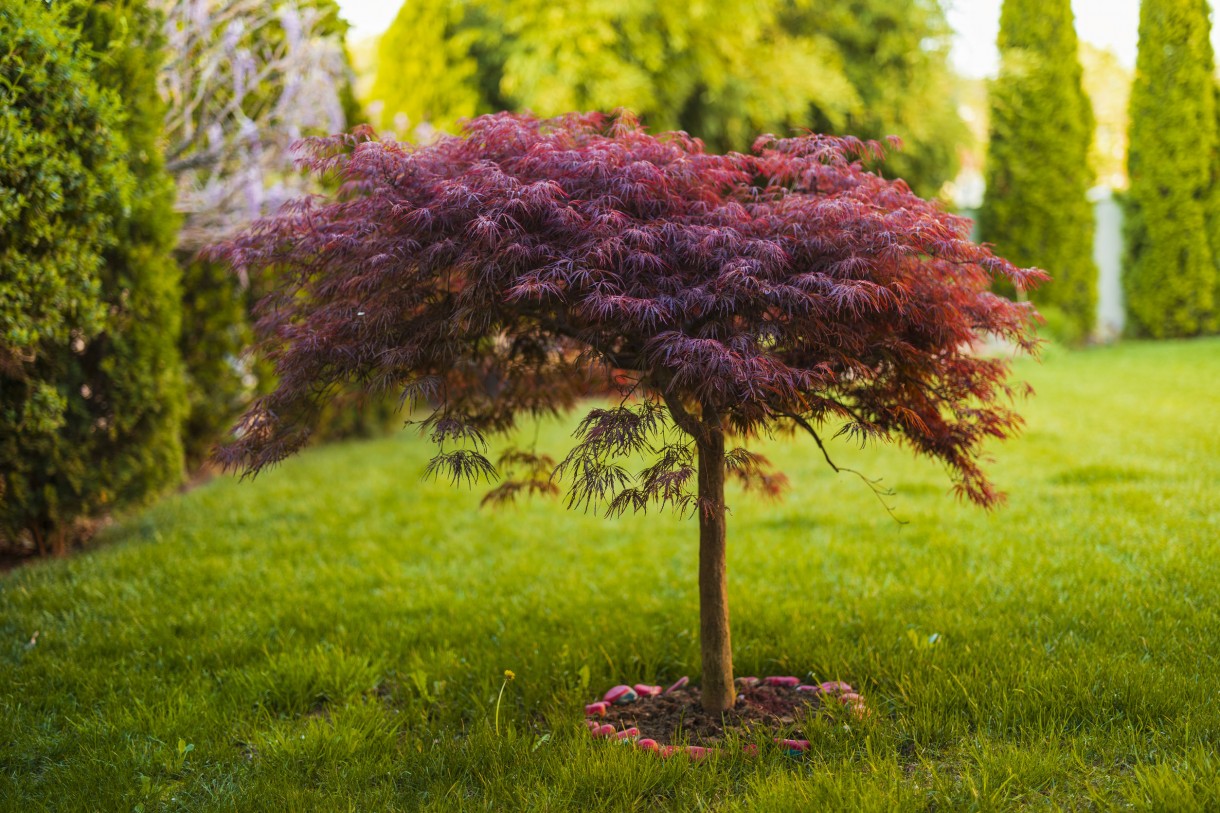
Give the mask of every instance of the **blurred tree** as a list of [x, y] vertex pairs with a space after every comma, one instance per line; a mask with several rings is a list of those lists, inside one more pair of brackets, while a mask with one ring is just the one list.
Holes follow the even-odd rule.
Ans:
[[953, 80], [947, 65], [947, 26], [939, 0], [834, 0], [755, 0], [684, 5], [644, 0], [581, 0], [560, 4], [536, 0], [410, 0], [380, 42], [372, 97], [386, 126], [424, 138], [432, 128], [451, 131], [458, 119], [499, 110], [530, 110], [546, 115], [577, 109], [631, 108], [654, 130], [683, 129], [703, 139], [712, 150], [746, 149], [754, 132], [770, 129], [782, 133], [810, 127], [871, 137], [899, 135], [910, 148], [889, 167], [924, 194], [935, 193], [956, 170], [956, 147], [967, 135], [956, 111]]
[[1220, 330], [1220, 75], [1218, 75], [1214, 87], [1215, 138], [1213, 142], [1211, 168], [1211, 197], [1208, 212], [1208, 233], [1211, 239], [1210, 248], [1215, 269], [1215, 285], [1213, 297], [1213, 307], [1212, 332]]
[[271, 4], [258, 0], [153, 0], [166, 14], [165, 30], [171, 57], [159, 74], [160, 89], [168, 104], [166, 126], [168, 167], [179, 183], [178, 207], [186, 216], [179, 246], [191, 253], [224, 237], [305, 190], [293, 166], [293, 144], [303, 136], [338, 132], [348, 124], [347, 117], [356, 112], [351, 94], [351, 74], [343, 44], [346, 24], [341, 20], [335, 0], [293, 0]]
[[178, 183], [178, 207], [186, 219], [179, 240], [179, 260], [184, 270], [182, 351], [187, 370], [189, 409], [184, 436], [189, 464], [196, 466], [251, 397], [261, 378], [243, 356], [250, 334], [248, 311], [260, 294], [226, 269], [195, 258], [199, 249], [221, 239], [260, 216], [274, 212], [286, 199], [311, 190], [294, 168], [293, 144], [303, 136], [332, 134], [356, 122], [360, 115], [352, 90], [352, 77], [343, 42], [347, 27], [334, 0], [289, 0], [272, 4], [257, 0], [152, 0], [163, 10], [171, 57], [160, 73], [159, 86], [168, 106], [166, 118], [169, 166]]
[[145, 498], [175, 480], [181, 472], [181, 366], [177, 351], [179, 279], [170, 253], [178, 225], [172, 210], [173, 187], [163, 168], [158, 146], [161, 109], [156, 93], [158, 20], [141, 0], [55, 4], [18, 0], [0, 10], [0, 144], [0, 264], [6, 273], [0, 292], [6, 331], [0, 355], [0, 488], [3, 492], [0, 533], [10, 541], [27, 532], [39, 547], [65, 548], [65, 534], [74, 518]]
[[1141, 4], [1139, 48], [1130, 111], [1131, 128], [1128, 167], [1130, 182], [1127, 223], [1127, 261], [1123, 276], [1132, 333], [1154, 337], [1191, 336], [1217, 329], [1217, 266], [1207, 227], [1217, 228], [1213, 179], [1216, 164], [1217, 126], [1215, 62], [1209, 37], [1210, 25], [1206, 0], [1146, 0]]
[[959, 150], [970, 138], [959, 109], [964, 91], [949, 65], [949, 50], [952, 33], [939, 0], [838, 0], [834, 2], [792, 2], [782, 24], [790, 30], [829, 32], [840, 52], [844, 72], [860, 99], [848, 112], [846, 122], [838, 126], [815, 105], [812, 130], [838, 130], [871, 140], [897, 134], [904, 142], [904, 149], [889, 156], [877, 169], [887, 176], [904, 178], [920, 196], [936, 196], [944, 182], [953, 178], [959, 166]]
[[991, 88], [989, 153], [986, 168], [986, 195], [979, 216], [980, 235], [1017, 264], [1047, 269], [1053, 280], [1033, 295], [1041, 310], [1063, 328], [1066, 341], [1085, 339], [1095, 322], [1098, 272], [1092, 257], [1094, 229], [1093, 208], [1086, 195], [1094, 180], [1089, 155], [1094, 126], [1093, 112], [1082, 85], [1082, 72], [1070, 0], [1004, 0], [998, 44], [1001, 58], [1000, 71]]

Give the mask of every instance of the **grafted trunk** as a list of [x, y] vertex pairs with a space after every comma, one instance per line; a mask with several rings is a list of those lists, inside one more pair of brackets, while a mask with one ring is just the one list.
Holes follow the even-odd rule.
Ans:
[[704, 414], [705, 428], [710, 430], [697, 440], [700, 547], [699, 570], [702, 675], [701, 688], [703, 708], [710, 712], [722, 712], [734, 706], [735, 692], [733, 678], [727, 589], [725, 483], [725, 441], [723, 431]]

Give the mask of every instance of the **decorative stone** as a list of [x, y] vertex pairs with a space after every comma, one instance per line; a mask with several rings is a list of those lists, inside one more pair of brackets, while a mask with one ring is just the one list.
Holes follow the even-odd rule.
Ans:
[[603, 701], [585, 705], [585, 711], [587, 716], [594, 716], [603, 717], [605, 716], [610, 704]]
[[791, 676], [769, 676], [764, 679], [765, 685], [775, 686], [794, 687], [800, 684], [799, 678]]
[[747, 688], [752, 688], [760, 685], [762, 681], [758, 677], [750, 676], [740, 677], [735, 679], [735, 682], [741, 686]]
[[696, 746], [691, 745], [684, 748], [692, 760], [701, 760], [710, 756], [714, 753], [714, 749], [706, 747]]
[[680, 678], [665, 690], [665, 694], [669, 694], [677, 690], [684, 688], [689, 682], [689, 676], [684, 676]]
[[618, 705], [625, 705], [633, 702], [637, 700], [638, 696], [634, 689], [630, 686], [624, 685], [618, 685], [607, 691], [603, 698], [603, 702], [612, 703]]
[[631, 727], [618, 732], [614, 735], [619, 739], [622, 740], [630, 738], [638, 738], [639, 734], [639, 729], [635, 727]]
[[610, 724], [603, 724], [593, 731], [593, 735], [597, 737], [610, 737], [616, 735], [616, 730], [614, 726]]
[[636, 740], [636, 746], [643, 750], [653, 751], [657, 751], [661, 748], [655, 740], [648, 738]]
[[774, 740], [791, 754], [798, 754], [808, 750], [810, 746], [810, 742], [806, 740], [784, 739], [778, 738]]
[[796, 687], [796, 691], [803, 693], [809, 693], [820, 694], [822, 691], [821, 687], [817, 685], [802, 684]]
[[659, 746], [659, 754], [663, 757], [668, 757], [682, 749], [678, 746], [670, 745]]
[[661, 694], [665, 690], [661, 686], [645, 684], [635, 684], [633, 688], [639, 696], [656, 696]]
[[854, 688], [849, 684], [842, 681], [828, 681], [820, 684], [820, 688], [823, 693], [837, 694], [854, 692]]
[[602, 725], [595, 720], [587, 719], [586, 724], [590, 731], [594, 731], [598, 730]]
[[869, 715], [869, 710], [863, 697], [858, 694], [850, 691], [839, 696], [840, 702], [850, 707], [853, 714], [859, 719], [863, 719]]

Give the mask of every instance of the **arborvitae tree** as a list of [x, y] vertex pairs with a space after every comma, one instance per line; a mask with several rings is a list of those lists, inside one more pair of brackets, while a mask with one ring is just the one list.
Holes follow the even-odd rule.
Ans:
[[1094, 116], [1082, 84], [1082, 73], [1070, 0], [1004, 0], [998, 44], [1001, 57], [1000, 73], [990, 90], [990, 137], [986, 173], [987, 193], [978, 218], [981, 236], [1018, 265], [1043, 267], [1053, 278], [1033, 295], [1041, 310], [1059, 310], [1074, 338], [1085, 338], [1095, 322], [1098, 271], [1093, 260], [1094, 215], [1087, 193], [1094, 180], [1089, 154], [1094, 130]]
[[382, 106], [382, 124], [416, 138], [418, 127], [452, 132], [459, 118], [503, 110], [556, 114], [568, 110], [630, 108], [653, 130], [682, 129], [701, 139], [714, 151], [746, 149], [759, 130], [787, 133], [812, 127], [869, 138], [898, 135], [907, 146], [887, 168], [925, 194], [934, 194], [957, 169], [956, 147], [967, 137], [957, 109], [947, 58], [948, 26], [939, 0], [716, 1], [692, 5], [651, 1], [624, 4], [538, 0], [408, 0], [380, 43], [371, 101]]
[[63, 8], [49, 8], [39, 0], [7, 0], [0, 8], [0, 270], [0, 506], [0, 539], [10, 542], [27, 532], [41, 548], [75, 517], [92, 511], [108, 498], [95, 472], [88, 445], [80, 445], [96, 417], [81, 373], [83, 360], [112, 322], [107, 310], [117, 292], [107, 289], [113, 279], [108, 263], [135, 193], [117, 94], [102, 93], [91, 73], [93, 66], [62, 19]]
[[[1218, 218], [1211, 209], [1217, 200], [1213, 182], [1217, 144], [1216, 84], [1207, 0], [1144, 0], [1141, 4], [1139, 47], [1130, 111], [1131, 129], [1128, 167], [1127, 260], [1123, 275], [1131, 333], [1154, 337], [1193, 336], [1216, 329], [1218, 273], [1214, 248]], [[1209, 244], [1209, 226], [1214, 240]]]
[[1212, 321], [1212, 331], [1220, 330], [1220, 77], [1218, 77], [1214, 90], [1214, 110], [1216, 118], [1215, 139], [1213, 143], [1212, 161], [1211, 197], [1208, 221], [1208, 233], [1211, 239], [1210, 246], [1214, 265], [1216, 269], [1213, 303], [1215, 309]]
[[486, 441], [523, 420], [573, 409], [596, 370], [621, 391], [613, 406], [590, 409], [560, 463], [534, 451], [507, 451], [499, 460], [505, 480], [487, 496], [493, 501], [569, 486], [569, 505], [615, 515], [657, 507], [683, 511], [698, 524], [703, 706], [718, 713], [734, 705], [726, 567], [726, 481], [730, 476], [772, 493], [785, 481], [745, 445], [762, 434], [799, 434], [825, 455], [821, 432], [838, 430], [860, 440], [893, 439], [945, 464], [963, 497], [987, 506], [1001, 499], [980, 466], [983, 442], [1012, 435], [1021, 422], [1010, 406], [1009, 360], [970, 351], [980, 334], [996, 334], [1032, 351], [1031, 308], [990, 293], [995, 275], [1021, 287], [1039, 279], [969, 241], [969, 222], [862, 168], [860, 158], [880, 158], [877, 144], [812, 135], [791, 139], [759, 138], [752, 154], [713, 155], [685, 134], [648, 135], [632, 119], [586, 114], [548, 120], [502, 114], [475, 118], [459, 136], [413, 149], [359, 135], [319, 143], [311, 167], [344, 178], [344, 189], [325, 203], [302, 200], [220, 249], [231, 262], [254, 272], [275, 267], [276, 291], [260, 304], [261, 352], [276, 363], [277, 389], [251, 407], [222, 460], [253, 473], [301, 449], [330, 399], [345, 385], [400, 394], [431, 412], [423, 423], [440, 449], [427, 470], [459, 483], [497, 476]]
[[128, 164], [137, 184], [129, 206], [116, 221], [116, 240], [106, 252], [102, 275], [102, 297], [108, 312], [103, 332], [80, 353], [64, 359], [89, 395], [82, 404], [82, 420], [65, 427], [90, 454], [103, 504], [137, 504], [180, 480], [184, 467], [181, 434], [187, 404], [182, 361], [178, 346], [181, 321], [180, 270], [173, 256], [180, 220], [174, 211], [174, 184], [165, 167], [160, 143], [165, 108], [157, 93], [156, 80], [162, 56], [161, 17], [143, 0], [83, 0], [74, 5], [68, 17], [80, 30], [82, 44], [95, 53], [95, 78], [122, 99]]

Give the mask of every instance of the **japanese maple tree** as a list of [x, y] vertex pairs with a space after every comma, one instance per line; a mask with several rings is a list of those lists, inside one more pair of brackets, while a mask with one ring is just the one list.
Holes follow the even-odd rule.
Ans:
[[[826, 453], [821, 434], [828, 425], [857, 439], [896, 439], [944, 464], [961, 496], [987, 507], [1002, 499], [978, 464], [983, 440], [1009, 436], [1019, 427], [1006, 360], [970, 352], [982, 335], [994, 335], [1034, 352], [1033, 310], [990, 292], [996, 276], [1025, 289], [1044, 278], [1038, 270], [1021, 270], [968, 239], [970, 223], [861, 168], [883, 152], [878, 144], [818, 135], [758, 139], [752, 154], [711, 155], [684, 133], [650, 134], [622, 113], [539, 118], [498, 113], [469, 121], [462, 134], [419, 147], [374, 140], [367, 131], [315, 142], [309, 166], [342, 181], [335, 198], [299, 200], [216, 250], [245, 270], [275, 269], [278, 289], [259, 306], [261, 351], [276, 364], [278, 388], [251, 407], [219, 459], [252, 474], [305, 446], [312, 423], [341, 384], [401, 393], [439, 448], [427, 471], [459, 482], [501, 478], [488, 499], [567, 488], [569, 505], [614, 514], [665, 505], [698, 517], [703, 704], [711, 712], [734, 704], [726, 576], [726, 477], [774, 491], [785, 481], [762, 457], [736, 445], [764, 433], [800, 433]], [[511, 448], [493, 464], [486, 439], [513, 429], [520, 418], [565, 413], [599, 382], [622, 396], [588, 411], [562, 461]]]

